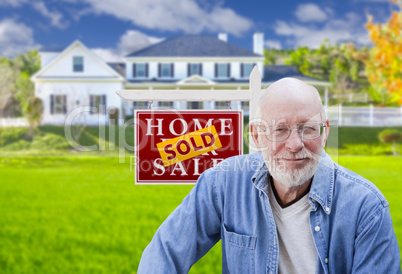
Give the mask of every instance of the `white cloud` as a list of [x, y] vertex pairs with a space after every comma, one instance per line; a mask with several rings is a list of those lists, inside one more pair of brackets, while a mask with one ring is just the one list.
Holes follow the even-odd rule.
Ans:
[[18, 7], [22, 5], [23, 4], [27, 3], [27, 0], [0, 0], [0, 6], [7, 6]]
[[305, 4], [300, 4], [295, 12], [296, 17], [302, 22], [322, 22], [328, 19], [327, 14], [316, 5], [311, 3], [307, 3]]
[[14, 57], [16, 55], [25, 52], [39, 46], [34, 43], [33, 33], [32, 29], [25, 25], [26, 24], [16, 22], [12, 19], [7, 19], [7, 18], [0, 21], [0, 56]]
[[240, 15], [229, 8], [225, 8], [216, 3], [213, 7], [207, 9], [200, 6], [196, 0], [150, 0], [146, 1], [140, 0], [133, 0], [129, 1], [123, 0], [117, 0], [113, 1], [105, 0], [84, 0], [92, 7], [92, 13], [99, 14], [106, 14], [114, 16], [122, 20], [130, 21], [136, 25], [151, 29], [156, 29], [164, 31], [182, 31], [186, 33], [199, 33], [204, 31], [219, 32], [224, 32], [239, 36], [250, 29], [253, 24], [251, 20]]
[[121, 36], [119, 41], [117, 45], [117, 49], [124, 55], [126, 55], [138, 50], [142, 48], [144, 48], [152, 44], [157, 43], [163, 40], [163, 38], [153, 37], [154, 36], [149, 36], [139, 31], [135, 30], [128, 30], [125, 34]]
[[280, 41], [276, 40], [266, 40], [264, 43], [265, 47], [269, 48], [270, 49], [280, 49], [282, 48], [281, 43]]
[[108, 62], [124, 62], [123, 55], [119, 54], [119, 52], [115, 49], [96, 48], [93, 48], [90, 50], [100, 57], [103, 61]]
[[323, 40], [327, 39], [332, 43], [340, 43], [353, 42], [358, 45], [369, 45], [370, 43], [367, 32], [364, 28], [364, 24], [362, 18], [356, 14], [351, 12], [346, 14], [344, 19], [335, 19], [329, 20], [324, 24], [319, 24], [306, 26], [301, 24], [290, 22], [290, 23], [283, 21], [277, 21], [274, 27], [274, 31], [279, 35], [288, 37], [288, 42], [293, 46], [307, 46], [313, 48], [319, 47]]
[[56, 11], [49, 11], [44, 2], [38, 2], [33, 2], [32, 4], [33, 8], [43, 15], [45, 17], [49, 19], [50, 19], [52, 27], [53, 26], [62, 29], [66, 28], [68, 25], [67, 23], [63, 22], [62, 23], [63, 16], [60, 12]]
[[114, 49], [108, 48], [110, 49], [99, 48], [91, 49], [100, 57], [107, 62], [121, 62], [124, 60], [123, 57], [133, 52], [159, 42], [163, 40], [163, 38], [153, 37], [154, 36], [149, 36], [139, 31], [135, 30], [129, 30], [121, 36], [119, 41]]

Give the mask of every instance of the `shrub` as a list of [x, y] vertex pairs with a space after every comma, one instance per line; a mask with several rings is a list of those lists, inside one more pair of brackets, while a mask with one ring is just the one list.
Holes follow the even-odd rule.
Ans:
[[6, 128], [0, 128], [0, 147], [3, 146], [5, 146], [16, 141], [20, 139], [23, 139], [24, 137], [27, 133], [27, 128], [21, 128], [10, 127]]
[[396, 145], [401, 139], [402, 141], [402, 133], [395, 129], [387, 129], [382, 131], [381, 131], [378, 136], [380, 141], [384, 143], [391, 143], [392, 145], [392, 151], [394, 155], [397, 155]]
[[10, 144], [0, 148], [0, 150], [5, 151], [18, 151], [27, 150], [31, 147], [30, 146], [31, 143], [25, 140], [19, 140]]
[[31, 147], [32, 149], [43, 150], [54, 150], [65, 149], [69, 147], [69, 145], [65, 139], [61, 136], [55, 134], [49, 133], [46, 134], [42, 136], [38, 136], [34, 137]]

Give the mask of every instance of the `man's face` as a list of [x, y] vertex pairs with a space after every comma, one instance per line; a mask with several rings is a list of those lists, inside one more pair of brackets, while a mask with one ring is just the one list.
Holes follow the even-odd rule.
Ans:
[[[314, 174], [316, 170], [326, 141], [329, 128], [326, 128], [321, 136], [315, 139], [311, 140], [302, 139], [298, 133], [296, 124], [301, 123], [319, 123], [329, 125], [327, 121], [324, 121], [321, 113], [321, 106], [307, 101], [300, 101], [295, 98], [295, 100], [290, 99], [285, 103], [275, 100], [266, 105], [262, 110], [262, 121], [259, 128], [253, 127], [258, 133], [257, 139], [253, 136], [256, 143], [273, 178], [284, 185], [290, 187], [301, 185], [310, 179]], [[289, 136], [286, 140], [278, 142], [270, 141], [266, 136], [266, 130], [268, 126], [282, 125], [283, 124], [290, 124], [291, 132]]]

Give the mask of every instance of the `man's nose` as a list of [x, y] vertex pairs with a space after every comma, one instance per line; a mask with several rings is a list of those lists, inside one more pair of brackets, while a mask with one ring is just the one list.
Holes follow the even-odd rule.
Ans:
[[299, 134], [296, 128], [295, 128], [293, 129], [292, 129], [288, 138], [286, 141], [286, 145], [285, 145], [288, 150], [295, 153], [296, 152], [300, 151], [303, 148], [304, 144], [302, 138]]

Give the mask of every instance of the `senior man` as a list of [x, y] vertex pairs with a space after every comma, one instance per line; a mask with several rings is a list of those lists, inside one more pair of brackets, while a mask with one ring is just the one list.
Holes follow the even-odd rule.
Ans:
[[399, 248], [394, 231], [387, 201], [377, 188], [369, 181], [333, 162], [323, 149], [329, 133], [329, 122], [325, 115], [319, 95], [315, 88], [293, 78], [283, 78], [262, 91], [257, 118], [250, 128], [258, 153], [230, 158], [203, 173], [190, 193], [157, 230], [151, 242], [143, 252], [138, 273], [187, 273], [193, 264], [204, 255], [213, 245], [222, 239], [222, 273], [401, 273]]

